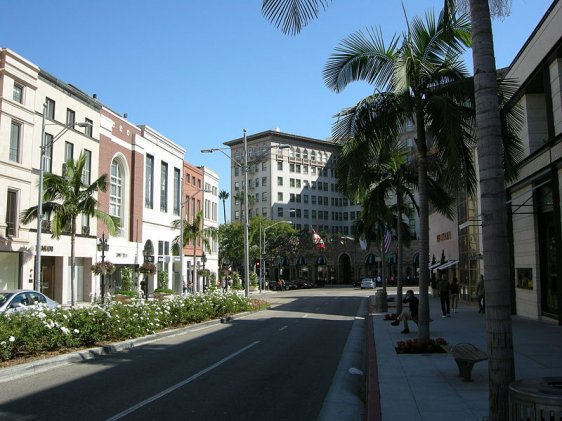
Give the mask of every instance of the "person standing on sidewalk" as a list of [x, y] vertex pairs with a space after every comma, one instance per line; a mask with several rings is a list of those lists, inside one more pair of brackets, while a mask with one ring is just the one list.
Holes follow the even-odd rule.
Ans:
[[480, 279], [476, 287], [476, 293], [479, 306], [479, 313], [485, 313], [485, 296], [484, 279], [483, 275], [480, 275]]
[[450, 293], [451, 307], [453, 311], [453, 313], [456, 313], [458, 305], [460, 289], [460, 286], [457, 278], [455, 277], [454, 277], [450, 287]]
[[442, 317], [450, 317], [450, 285], [445, 275], [443, 275], [437, 285], [440, 299], [441, 307], [443, 315]]

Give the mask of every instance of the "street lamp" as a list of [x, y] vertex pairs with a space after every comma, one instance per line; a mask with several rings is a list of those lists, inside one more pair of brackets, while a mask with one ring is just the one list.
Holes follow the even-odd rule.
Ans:
[[35, 277], [35, 281], [34, 290], [41, 292], [42, 275], [41, 270], [41, 246], [42, 228], [43, 206], [43, 181], [45, 169], [45, 161], [46, 149], [51, 146], [65, 133], [70, 129], [77, 126], [82, 127], [91, 127], [91, 123], [85, 122], [75, 122], [65, 125], [59, 133], [47, 144], [46, 139], [46, 133], [45, 129], [47, 125], [60, 125], [57, 123], [46, 123], [47, 113], [47, 103], [43, 103], [43, 108], [42, 125], [40, 151], [40, 162], [37, 211], [37, 223], [36, 246]]
[[[244, 273], [245, 293], [245, 297], [249, 298], [249, 249], [248, 228], [249, 224], [248, 211], [248, 196], [247, 192], [248, 186], [248, 154], [246, 129], [243, 129], [243, 142], [244, 160], [242, 164], [223, 151], [229, 148], [210, 148], [201, 150], [202, 153], [211, 153], [217, 151], [221, 152], [226, 156], [236, 165], [241, 168], [244, 175], [243, 191], [244, 209]], [[275, 147], [280, 148], [289, 148], [290, 146], [286, 144], [271, 145], [264, 154], [256, 158], [258, 161], [265, 156], [266, 153], [271, 149]]]
[[[102, 233], [102, 238], [98, 240], [97, 247], [98, 251], [101, 251], [101, 261], [103, 266], [105, 259], [105, 252], [109, 250], [108, 239], [105, 238], [105, 233]], [[104, 305], [105, 287], [105, 270], [101, 274], [100, 282], [101, 298], [101, 304]]]
[[[288, 224], [292, 224], [292, 221], [278, 221], [262, 229], [262, 224], [260, 224], [260, 293], [262, 289], [262, 285], [265, 280], [263, 275], [264, 271], [264, 262], [263, 255], [265, 254], [266, 240], [266, 231], [276, 225], [283, 223]], [[263, 237], [262, 236], [263, 231]]]

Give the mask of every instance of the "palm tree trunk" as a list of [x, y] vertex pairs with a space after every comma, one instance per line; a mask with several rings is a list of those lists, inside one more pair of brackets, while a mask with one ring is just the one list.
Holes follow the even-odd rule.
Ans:
[[398, 246], [397, 259], [397, 267], [398, 271], [397, 276], [397, 286], [396, 309], [396, 313], [399, 314], [402, 312], [402, 300], [403, 266], [403, 258], [402, 235], [401, 225], [402, 217], [402, 195], [400, 186], [397, 186], [396, 190], [397, 200], [397, 242]]
[[477, 142], [481, 196], [483, 249], [485, 272], [485, 294], [489, 363], [489, 421], [498, 421], [508, 419], [509, 415], [508, 397], [510, 384], [515, 376], [511, 316], [509, 265], [505, 184], [503, 165], [503, 153], [497, 91], [497, 80], [490, 13], [488, 0], [470, 0], [472, 27], [473, 55], [476, 107]]
[[224, 198], [223, 200], [223, 209], [224, 221], [225, 225], [227, 221], [226, 220], [226, 202], [225, 204], [226, 200]]
[[75, 271], [76, 265], [75, 250], [76, 228], [76, 222], [74, 218], [71, 223], [71, 277], [70, 281], [71, 291], [71, 307], [74, 308], [75, 306]]
[[429, 280], [429, 218], [427, 166], [427, 147], [423, 111], [420, 107], [416, 107], [416, 125], [417, 137], [416, 141], [417, 151], [419, 201], [420, 237], [420, 255], [419, 260], [420, 268], [419, 291], [418, 338], [420, 342], [427, 342], [430, 338], [429, 318], [430, 319], [428, 290]]

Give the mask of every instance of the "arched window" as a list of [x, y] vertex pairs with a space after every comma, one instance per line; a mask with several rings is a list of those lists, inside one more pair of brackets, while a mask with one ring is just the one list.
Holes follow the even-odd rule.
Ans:
[[292, 147], [290, 149], [290, 158], [294, 158], [295, 156], [295, 149], [296, 148]]
[[120, 226], [124, 226], [123, 216], [124, 217], [123, 211], [124, 197], [123, 198], [124, 190], [124, 172], [121, 165], [117, 159], [113, 159], [111, 163], [110, 172], [109, 214], [114, 217], [118, 218]]
[[316, 159], [316, 153], [313, 149], [313, 151], [311, 151], [311, 160], [315, 161]]
[[303, 151], [303, 157], [304, 159], [308, 159], [308, 151], [309, 150], [305, 149]]
[[301, 156], [301, 152], [300, 148], [296, 148], [296, 158], [300, 158]]

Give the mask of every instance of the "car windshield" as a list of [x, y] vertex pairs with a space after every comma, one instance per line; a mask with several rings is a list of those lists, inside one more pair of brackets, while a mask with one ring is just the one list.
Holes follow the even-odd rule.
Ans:
[[0, 293], [0, 306], [2, 306], [13, 294], [14, 293]]

